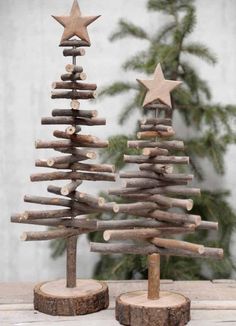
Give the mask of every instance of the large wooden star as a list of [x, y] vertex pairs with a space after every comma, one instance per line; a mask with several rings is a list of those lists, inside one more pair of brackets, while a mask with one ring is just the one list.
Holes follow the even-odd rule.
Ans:
[[167, 80], [164, 77], [162, 69], [160, 64], [158, 64], [155, 70], [154, 74], [154, 78], [151, 80], [141, 80], [137, 79], [138, 82], [145, 86], [148, 91], [147, 91], [143, 104], [144, 107], [158, 101], [171, 107], [171, 101], [170, 92], [181, 84], [181, 81]]
[[64, 41], [69, 40], [71, 37], [76, 36], [90, 44], [90, 40], [87, 29], [87, 26], [93, 22], [98, 18], [101, 16], [90, 16], [82, 17], [79, 5], [78, 4], [77, 0], [74, 0], [69, 16], [51, 16], [56, 20], [60, 23], [60, 24], [64, 26], [64, 31], [62, 36], [61, 43]]

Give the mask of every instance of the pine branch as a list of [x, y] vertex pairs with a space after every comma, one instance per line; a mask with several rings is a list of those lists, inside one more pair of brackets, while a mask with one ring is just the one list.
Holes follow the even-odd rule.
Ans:
[[122, 39], [126, 37], [132, 37], [140, 39], [149, 40], [149, 36], [148, 35], [141, 27], [134, 24], [125, 20], [121, 19], [118, 24], [119, 25], [118, 30], [111, 35], [110, 40], [110, 41], [114, 41], [120, 39]]
[[210, 51], [207, 47], [201, 43], [197, 42], [192, 42], [183, 46], [182, 49], [183, 53], [187, 53], [195, 56], [201, 59], [209, 64], [211, 64], [213, 65], [217, 63], [217, 59], [215, 54]]

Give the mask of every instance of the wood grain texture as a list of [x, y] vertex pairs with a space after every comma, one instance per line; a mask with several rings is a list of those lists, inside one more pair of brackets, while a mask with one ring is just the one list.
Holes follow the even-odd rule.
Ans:
[[100, 282], [92, 280], [81, 280], [77, 281], [77, 286], [73, 288], [66, 288], [65, 284], [65, 280], [61, 280], [57, 281], [49, 282], [39, 284], [35, 286], [34, 291], [34, 309], [47, 314], [57, 316], [69, 316], [82, 315], [96, 312], [107, 308], [109, 304], [108, 287], [105, 282]]
[[176, 293], [166, 292], [160, 292], [160, 298], [156, 300], [147, 300], [147, 291], [137, 291], [123, 294], [118, 297], [116, 301], [116, 318], [122, 325], [139, 326], [181, 326], [185, 325], [189, 322], [190, 318], [190, 300], [182, 295]]

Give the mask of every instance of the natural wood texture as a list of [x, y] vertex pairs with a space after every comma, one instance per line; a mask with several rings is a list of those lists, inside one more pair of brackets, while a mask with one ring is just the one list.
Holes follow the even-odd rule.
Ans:
[[71, 207], [72, 202], [70, 201], [72, 200], [57, 198], [57, 197], [55, 198], [39, 196], [25, 195], [24, 197], [24, 201], [30, 203], [32, 203], [44, 205], [51, 205], [58, 206]]
[[137, 138], [140, 139], [144, 139], [160, 137], [161, 138], [167, 137], [167, 138], [172, 136], [176, 133], [174, 131], [170, 129], [171, 130], [165, 131], [142, 131], [137, 133]]
[[149, 171], [150, 170], [155, 172], [159, 174], [161, 174], [168, 173], [168, 174], [173, 172], [173, 167], [172, 165], [152, 164], [146, 163], [142, 163], [144, 164], [139, 164], [139, 169], [141, 170], [145, 170]]
[[55, 230], [44, 231], [26, 232], [25, 232], [21, 235], [20, 239], [23, 241], [40, 241], [51, 240], [59, 238], [65, 238], [70, 237], [74, 235], [77, 235], [82, 232], [71, 228], [59, 228]]
[[[64, 164], [56, 164], [52, 167], [50, 168], [59, 169], [63, 169], [87, 171], [96, 172], [110, 172], [114, 173], [115, 171], [115, 167], [111, 165], [105, 164], [95, 164], [79, 163], [75, 163], [69, 164], [71, 163], [66, 163]], [[47, 162], [47, 160], [36, 160], [35, 165], [35, 166], [40, 167], [48, 167]]]
[[92, 118], [97, 117], [98, 113], [98, 111], [96, 110], [82, 110], [76, 109], [78, 110], [73, 109], [69, 110], [70, 109], [56, 109], [52, 110], [52, 116], [73, 116], [77, 117]]
[[168, 149], [173, 149], [182, 150], [184, 149], [184, 145], [183, 141], [172, 140], [159, 142], [155, 141], [156, 142], [137, 140], [127, 141], [127, 146], [130, 148], [140, 148], [151, 147], [155, 148], [156, 147]]
[[174, 207], [184, 208], [185, 209], [189, 211], [193, 208], [193, 200], [189, 199], [186, 199], [172, 198], [160, 195], [153, 195], [149, 197], [147, 199], [155, 202], [160, 205], [162, 205], [169, 208]]
[[52, 89], [64, 89], [81, 90], [90, 90], [92, 91], [97, 89], [97, 85], [95, 84], [82, 83], [74, 82], [56, 82], [52, 83]]
[[87, 118], [83, 118], [65, 117], [43, 117], [41, 120], [42, 125], [53, 125], [60, 124], [65, 125], [69, 124], [69, 125], [73, 124], [86, 125], [90, 126], [97, 125], [104, 125], [106, 124], [106, 120], [102, 118], [90, 118], [92, 119]]
[[157, 238], [153, 238], [155, 239], [150, 240], [151, 243], [159, 247], [178, 249], [181, 249], [202, 254], [205, 252], [205, 249], [203, 245], [200, 245], [184, 241], [172, 239]]
[[159, 125], [140, 125], [140, 130], [143, 131], [151, 131], [164, 132], [173, 133], [174, 131], [172, 127], [171, 126], [161, 125], [157, 124]]
[[64, 81], [73, 81], [82, 80], [86, 80], [87, 76], [86, 73], [82, 72], [80, 73], [69, 73], [61, 75], [61, 80]]
[[65, 70], [69, 73], [78, 73], [83, 72], [83, 67], [72, 64], [67, 64], [65, 68]]
[[223, 250], [220, 248], [215, 248], [205, 247], [205, 252], [202, 254], [194, 253], [186, 250], [178, 249], [169, 249], [158, 247], [154, 245], [142, 245], [122, 243], [95, 243], [91, 242], [90, 247], [92, 252], [97, 252], [105, 254], [110, 254], [114, 253], [119, 254], [119, 253], [126, 254], [137, 254], [146, 255], [154, 253], [159, 253], [160, 255], [183, 256], [183, 257], [206, 258], [223, 259]]
[[147, 90], [147, 91], [143, 104], [144, 107], [156, 102], [159, 101], [163, 104], [167, 105], [167, 106], [171, 107], [171, 101], [170, 92], [181, 84], [181, 82], [180, 81], [168, 80], [165, 79], [162, 70], [160, 63], [156, 67], [154, 74], [154, 78], [151, 80], [143, 80], [137, 79], [137, 81], [143, 85]]
[[170, 126], [172, 125], [172, 120], [168, 118], [144, 118], [140, 120], [139, 119], [140, 125], [148, 125], [150, 124], [155, 125], [160, 125], [158, 124]]
[[65, 131], [65, 133], [69, 135], [73, 135], [81, 131], [81, 127], [77, 125], [73, 126], [68, 126]]
[[103, 148], [108, 146], [108, 141], [102, 141], [98, 138], [94, 136], [90, 135], [79, 134], [73, 135], [69, 135], [65, 132], [57, 130], [56, 129], [53, 133], [54, 136], [58, 138], [68, 139], [72, 141], [76, 146], [83, 147], [99, 148]]
[[166, 227], [162, 226], [164, 227], [152, 228], [140, 228], [117, 230], [106, 230], [103, 235], [103, 237], [105, 241], [116, 240], [132, 240], [130, 239], [137, 240], [153, 238], [157, 237], [161, 235], [163, 236], [170, 235], [186, 233], [191, 233], [193, 232], [195, 228], [191, 226], [191, 227], [186, 226], [184, 227]]
[[82, 100], [89, 99], [94, 99], [97, 97], [97, 93], [94, 91], [77, 91], [73, 90], [73, 91], [52, 91], [51, 96], [52, 99], [84, 99]]
[[200, 189], [196, 188], [186, 188], [175, 186], [165, 186], [167, 187], [155, 188], [146, 189], [140, 188], [127, 188], [115, 189], [109, 190], [109, 194], [117, 195], [121, 195], [125, 194], [126, 195], [130, 195], [130, 199], [132, 196], [148, 194], [152, 195], [157, 194], [185, 195], [191, 196], [195, 195], [199, 196], [200, 194]]
[[159, 299], [160, 291], [160, 256], [161, 255], [153, 253], [155, 254], [148, 255], [148, 293], [147, 298], [150, 300], [155, 300]]
[[139, 178], [135, 179], [130, 179], [124, 183], [127, 188], [140, 188], [145, 189], [158, 187], [162, 187], [174, 185], [187, 185], [187, 181], [169, 181], [156, 180], [152, 180], [148, 178]]
[[78, 186], [82, 184], [82, 181], [80, 180], [72, 180], [72, 181], [64, 186], [60, 189], [60, 193], [63, 195], [67, 195], [73, 192], [77, 189]]
[[142, 152], [143, 154], [143, 155], [151, 157], [154, 157], [160, 155], [168, 155], [168, 150], [159, 148], [158, 147], [156, 148], [144, 148]]
[[61, 44], [66, 41], [69, 41], [73, 36], [77, 36], [78, 37], [90, 45], [90, 41], [87, 29], [87, 26], [91, 24], [93, 22], [98, 18], [101, 16], [82, 16], [81, 13], [77, 0], [74, 0], [69, 16], [51, 16], [56, 20], [64, 27], [64, 31], [61, 40]]
[[160, 298], [157, 300], [148, 300], [146, 291], [137, 291], [121, 294], [116, 300], [116, 318], [122, 325], [139, 326], [181, 326], [185, 325], [189, 322], [190, 318], [190, 300], [182, 295], [177, 293], [165, 292], [160, 292]]
[[115, 175], [110, 174], [96, 173], [76, 172], [59, 172], [55, 171], [57, 172], [42, 173], [32, 174], [30, 178], [32, 182], [43, 181], [61, 180], [76, 179], [84, 180], [97, 181], [115, 181]]
[[129, 163], [144, 163], [171, 164], [189, 164], [189, 157], [185, 156], [159, 156], [152, 158], [147, 158], [146, 156], [138, 155], [124, 155], [124, 162]]
[[96, 223], [98, 231], [99, 230], [115, 229], [114, 230], [122, 229], [126, 228], [125, 229], [137, 227], [148, 227], [146, 228], [152, 227], [156, 228], [164, 224], [151, 219], [144, 219], [146, 220], [138, 219], [127, 219], [125, 220], [112, 220], [104, 221], [98, 220]]
[[34, 211], [26, 211], [21, 215], [21, 219], [25, 220], [44, 219], [53, 218], [68, 217], [73, 215], [72, 210], [70, 209], [59, 209], [57, 210], [52, 210]]
[[65, 285], [65, 280], [52, 281], [54, 282], [43, 283], [36, 285], [34, 289], [34, 309], [49, 315], [60, 316], [71, 316], [88, 314], [96, 312], [107, 308], [109, 304], [108, 287], [104, 282], [100, 282], [92, 280], [77, 280], [76, 287], [72, 288], [67, 288]]
[[81, 49], [79, 48], [73, 48], [69, 49], [64, 49], [63, 51], [63, 55], [67, 57], [68, 56], [76, 57], [77, 56], [83, 56], [85, 55], [85, 51], [82, 47]]
[[76, 286], [76, 265], [77, 245], [77, 236], [71, 236], [66, 239], [66, 249], [67, 253], [66, 255], [67, 259], [66, 268], [66, 286], [69, 288], [75, 288]]

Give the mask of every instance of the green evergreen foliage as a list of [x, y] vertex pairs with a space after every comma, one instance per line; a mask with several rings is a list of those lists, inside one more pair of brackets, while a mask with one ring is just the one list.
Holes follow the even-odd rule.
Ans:
[[[177, 79], [183, 82], [182, 86], [173, 93], [173, 119], [178, 114], [182, 120], [182, 125], [187, 125], [190, 131], [191, 138], [183, 138], [181, 125], [177, 131], [177, 139], [185, 139], [186, 149], [185, 154], [191, 157], [191, 168], [195, 175], [195, 180], [202, 189], [201, 181], [209, 180], [209, 176], [205, 175], [204, 165], [208, 163], [219, 176], [224, 174], [224, 157], [229, 145], [236, 143], [236, 135], [233, 125], [236, 113], [236, 106], [211, 103], [211, 92], [207, 82], [200, 77], [197, 70], [191, 61], [192, 56], [213, 65], [216, 63], [216, 56], [204, 44], [188, 40], [196, 25], [196, 13], [194, 2], [190, 0], [147, 0], [147, 10], [164, 14], [166, 18], [166, 24], [154, 31], [151, 35], [142, 28], [128, 21], [120, 20], [118, 28], [111, 36], [111, 42], [130, 37], [143, 40], [148, 44], [146, 50], [140, 51], [125, 62], [121, 68], [125, 71], [129, 70], [137, 72], [137, 76], [152, 74], [158, 62], [161, 63], [167, 79]], [[192, 213], [201, 215], [204, 220], [219, 221], [219, 232], [202, 230], [183, 238], [188, 241], [224, 248], [225, 258], [221, 261], [206, 260], [177, 257], [162, 257], [161, 278], [182, 279], [229, 278], [234, 266], [230, 254], [230, 240], [235, 228], [236, 216], [227, 199], [229, 195], [228, 191], [203, 189], [201, 198], [193, 198], [195, 203]], [[104, 255], [96, 266], [95, 277], [102, 279], [118, 279], [143, 278], [147, 277], [146, 258], [141, 256], [127, 255]], [[102, 90], [101, 96], [111, 96], [130, 93], [130, 101], [123, 109], [119, 118], [119, 123], [124, 124], [131, 115], [141, 106], [145, 91], [137, 83], [118, 81]], [[101, 153], [104, 161], [111, 160], [119, 170], [124, 167], [123, 154], [130, 153], [126, 146], [127, 139], [135, 138], [135, 135], [116, 135], [110, 138], [110, 147]], [[97, 218], [105, 219], [116, 218], [133, 218], [124, 214], [119, 214], [112, 216], [105, 214], [99, 214]], [[102, 241], [101, 234], [95, 233], [88, 236], [94, 241]], [[114, 198], [107, 197], [111, 202]], [[121, 201], [118, 197], [114, 200]]]

